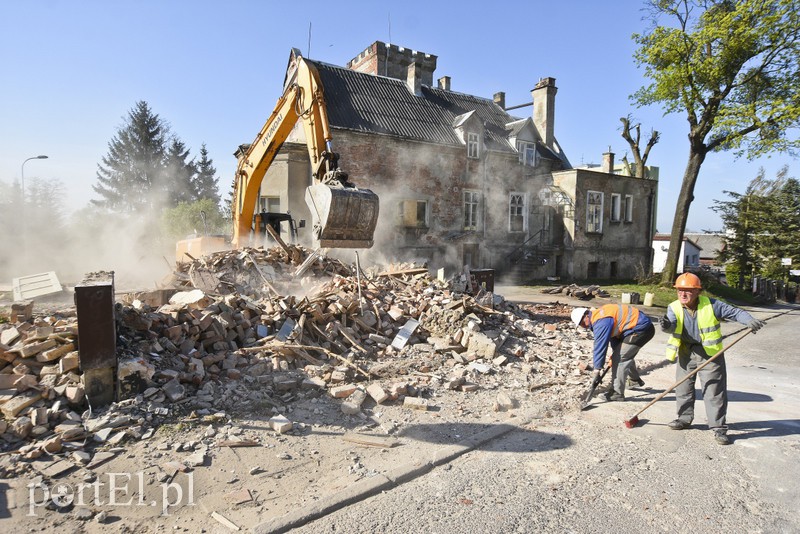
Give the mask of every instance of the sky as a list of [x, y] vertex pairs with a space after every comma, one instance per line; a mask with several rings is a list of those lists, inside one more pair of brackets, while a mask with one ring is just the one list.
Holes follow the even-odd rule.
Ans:
[[[669, 233], [688, 153], [688, 125], [683, 115], [664, 116], [660, 107], [636, 108], [628, 97], [647, 82], [632, 58], [636, 47], [630, 35], [646, 30], [642, 0], [505, 1], [499, 4], [467, 0], [459, 3], [408, 0], [403, 2], [287, 2], [244, 0], [211, 1], [207, 0], [4, 0], [0, 1], [0, 181], [10, 184], [23, 179], [60, 180], [72, 210], [85, 206], [93, 198], [97, 167], [136, 101], [145, 100], [197, 157], [204, 142], [215, 165], [223, 195], [234, 175], [236, 146], [251, 142], [269, 116], [280, 94], [291, 47], [299, 48], [308, 58], [343, 66], [376, 40], [438, 56], [434, 79], [451, 76], [451, 90], [491, 99], [495, 92], [506, 92], [506, 106], [528, 103], [535, 83], [546, 76], [557, 79], [555, 135], [573, 166], [599, 162], [610, 147], [618, 162], [629, 149], [622, 137], [620, 117], [629, 115], [642, 124], [643, 144], [651, 128], [661, 132], [661, 141], [652, 149], [648, 163], [660, 168], [657, 230]], [[687, 224], [687, 232], [721, 231], [720, 217], [710, 209], [714, 200], [728, 200], [722, 190], [742, 192], [763, 166], [769, 179], [787, 164], [790, 176], [797, 177], [798, 160], [780, 155], [750, 161], [725, 153], [709, 154], [701, 170]], [[510, 111], [517, 116], [527, 116], [531, 107]], [[41, 154], [49, 156], [43, 160], [23, 161]]]

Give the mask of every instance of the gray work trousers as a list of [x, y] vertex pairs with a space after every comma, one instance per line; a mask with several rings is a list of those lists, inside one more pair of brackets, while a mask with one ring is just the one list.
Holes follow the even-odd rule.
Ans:
[[613, 340], [610, 344], [612, 349], [612, 353], [611, 357], [612, 361], [612, 381], [613, 389], [617, 392], [624, 395], [626, 383], [626, 378], [630, 377], [631, 381], [637, 381], [641, 378], [634, 359], [641, 347], [637, 345], [630, 344], [617, 340]]
[[628, 377], [635, 382], [640, 380], [641, 378], [635, 363], [634, 359], [641, 347], [651, 340], [655, 332], [654, 326], [650, 323], [644, 330], [634, 333], [628, 335], [622, 340], [612, 338], [610, 344], [612, 351], [612, 386], [615, 391], [623, 395], [625, 391], [626, 381]]
[[[694, 405], [696, 398], [696, 378], [700, 378], [703, 399], [709, 428], [713, 429], [717, 428], [726, 429], [726, 418], [728, 401], [727, 394], [727, 379], [724, 355], [721, 355], [707, 365], [698, 373], [678, 386], [675, 391], [678, 419], [687, 423], [692, 423], [694, 416]], [[709, 359], [700, 345], [687, 346], [683, 343], [679, 350], [678, 364], [676, 368], [676, 383]]]

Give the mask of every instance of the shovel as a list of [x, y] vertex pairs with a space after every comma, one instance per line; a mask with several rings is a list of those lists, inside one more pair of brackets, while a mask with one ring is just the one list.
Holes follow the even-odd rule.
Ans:
[[599, 375], [593, 379], [590, 388], [581, 405], [581, 410], [586, 409], [589, 405], [596, 389], [602, 381], [604, 376], [608, 371], [610, 367], [606, 365]]

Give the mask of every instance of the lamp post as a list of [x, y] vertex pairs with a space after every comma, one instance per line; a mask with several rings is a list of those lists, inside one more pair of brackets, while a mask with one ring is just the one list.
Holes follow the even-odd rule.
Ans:
[[25, 163], [31, 160], [38, 159], [48, 159], [48, 155], [40, 155], [25, 159], [22, 164], [21, 169], [21, 180], [22, 202], [24, 206], [25, 200], [25, 190], [24, 173], [24, 169]]

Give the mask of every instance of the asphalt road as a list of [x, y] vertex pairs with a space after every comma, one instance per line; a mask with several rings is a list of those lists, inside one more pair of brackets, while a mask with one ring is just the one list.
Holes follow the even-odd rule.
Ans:
[[[674, 368], [663, 359], [666, 336], [661, 331], [637, 356], [638, 367], [644, 371], [645, 389], [628, 391], [626, 402], [607, 403], [598, 397], [588, 410], [566, 413], [554, 418], [537, 418], [535, 406], [510, 421], [532, 421], [414, 479], [292, 530], [299, 533], [380, 532], [388, 533], [553, 532], [800, 532], [800, 371], [799, 351], [795, 342], [800, 308], [785, 307], [747, 308], [757, 317], [769, 322], [757, 335], [746, 335], [727, 355], [730, 403], [727, 417], [733, 445], [719, 446], [707, 428], [702, 401], [698, 400], [694, 425], [691, 430], [673, 431], [665, 425], [675, 417], [674, 396], [670, 393], [639, 416], [639, 424], [630, 430], [622, 423], [674, 383]], [[505, 295], [509, 300], [579, 304], [561, 296], [523, 294]], [[728, 343], [741, 330], [738, 324], [726, 323], [723, 328]], [[655, 317], [664, 310], [644, 309]]]

